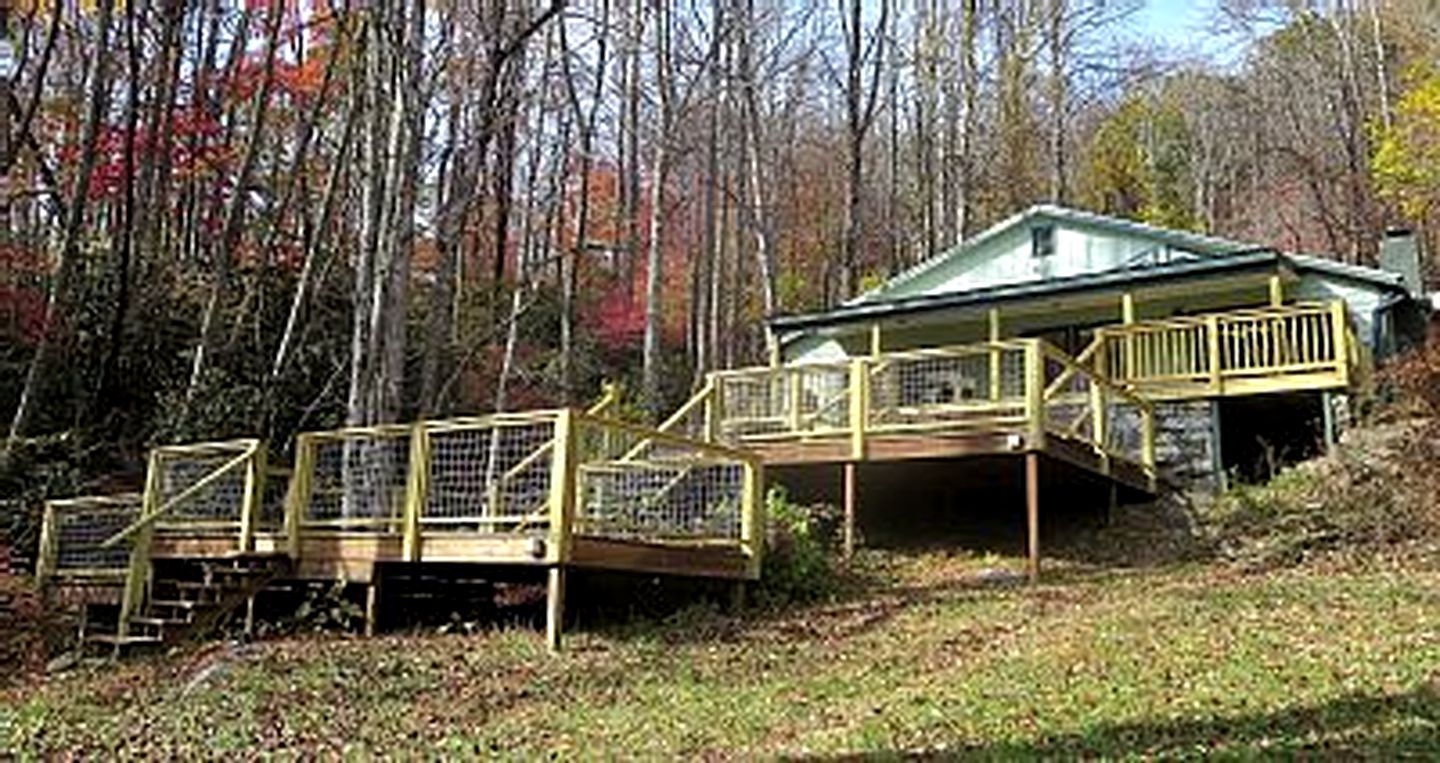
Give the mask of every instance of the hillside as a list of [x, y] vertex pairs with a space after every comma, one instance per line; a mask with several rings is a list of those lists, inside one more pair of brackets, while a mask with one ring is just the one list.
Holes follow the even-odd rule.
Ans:
[[305, 751], [325, 754], [398, 752], [545, 754], [630, 753], [647, 757], [973, 752], [999, 756], [1260, 754], [1301, 751], [1430, 756], [1440, 750], [1440, 565], [1414, 556], [1380, 556], [1365, 563], [1322, 561], [1251, 575], [1227, 565], [1188, 564], [1156, 569], [1103, 570], [1067, 563], [1038, 588], [979, 582], [976, 571], [999, 560], [940, 554], [869, 553], [859, 563], [867, 587], [837, 601], [776, 616], [733, 619], [708, 611], [690, 611], [661, 625], [580, 634], [561, 657], [546, 655], [539, 633], [512, 630], [472, 636], [299, 639], [203, 650], [180, 658], [81, 670], [0, 695], [0, 746], [19, 753], [122, 753], [139, 756]]
[[0, 691], [0, 752], [187, 756], [278, 751], [357, 754], [412, 752], [513, 755], [627, 753], [645, 757], [752, 757], [893, 753], [927, 755], [966, 752], [998, 757], [1255, 755], [1306, 752], [1383, 757], [1440, 755], [1440, 578], [1431, 425], [1413, 418], [1351, 431], [1339, 452], [1283, 472], [1267, 486], [1236, 489], [1212, 504], [1190, 506], [1177, 501], [1123, 509], [1110, 524], [1057, 546], [1044, 583], [1030, 588], [1000, 569], [1019, 569], [1021, 560], [959, 552], [864, 551], [826, 601], [731, 616], [698, 604], [664, 619], [582, 627], [561, 656], [549, 655], [539, 633], [522, 628], [462, 635], [408, 634], [367, 640], [331, 635], [203, 647], [189, 653], [76, 669]]

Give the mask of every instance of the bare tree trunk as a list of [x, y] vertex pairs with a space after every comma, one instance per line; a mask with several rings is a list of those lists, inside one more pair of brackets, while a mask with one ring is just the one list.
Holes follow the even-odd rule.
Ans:
[[645, 405], [652, 418], [660, 416], [664, 400], [661, 386], [662, 346], [664, 319], [663, 290], [664, 242], [666, 222], [664, 189], [669, 171], [673, 94], [670, 49], [670, 13], [665, 3], [656, 3], [654, 11], [655, 73], [658, 115], [656, 132], [652, 139], [652, 156], [646, 282], [646, 302], [643, 347], [642, 387]]
[[233, 257], [242, 237], [248, 191], [264, 142], [270, 97], [274, 81], [274, 68], [283, 12], [277, 4], [268, 14], [265, 50], [265, 67], [261, 84], [253, 105], [249, 134], [229, 207], [226, 213], [218, 249], [214, 255], [211, 289], [202, 318], [200, 332], [194, 351], [191, 372], [184, 403], [179, 419], [182, 423], [188, 422], [191, 409], [202, 381], [213, 328], [223, 298], [233, 287]]
[[1046, 42], [1050, 56], [1050, 64], [1048, 95], [1050, 114], [1049, 148], [1050, 160], [1049, 197], [1053, 203], [1063, 204], [1067, 198], [1065, 141], [1067, 133], [1067, 59], [1068, 47], [1066, 23], [1068, 4], [1067, 0], [1049, 0]]
[[112, 18], [113, 0], [98, 0], [95, 56], [88, 97], [88, 105], [82, 135], [78, 170], [69, 202], [58, 257], [44, 314], [43, 328], [12, 418], [1, 462], [8, 462], [18, 441], [24, 434], [53, 355], [62, 313], [69, 308], [70, 292], [76, 275], [90, 183], [97, 163], [100, 129], [108, 109], [110, 90], [108, 52]]
[[[844, 89], [847, 131], [847, 192], [841, 292], [844, 299], [855, 293], [858, 284], [859, 252], [863, 223], [862, 218], [864, 142], [873, 120], [878, 91], [877, 84], [879, 74], [883, 67], [885, 46], [889, 27], [889, 0], [880, 0], [879, 19], [867, 43], [863, 30], [862, 0], [849, 0], [846, 27], [846, 83]], [[865, 69], [868, 65], [870, 69], [867, 80]]]
[[602, 100], [608, 61], [608, 30], [610, 15], [610, 0], [601, 0], [600, 16], [596, 23], [602, 31], [597, 40], [598, 48], [588, 106], [582, 107], [575, 75], [572, 68], [569, 42], [564, 24], [559, 25], [562, 65], [565, 71], [566, 91], [579, 132], [580, 144], [579, 186], [574, 225], [574, 240], [570, 251], [561, 256], [560, 382], [562, 401], [569, 405], [576, 397], [574, 364], [576, 303], [579, 267], [586, 250], [591, 210], [591, 187], [596, 120]]
[[[772, 194], [770, 181], [764, 174], [765, 163], [762, 159], [763, 141], [763, 117], [759, 101], [754, 46], [755, 32], [754, 0], [745, 0], [745, 17], [742, 21], [739, 42], [739, 67], [743, 76], [744, 122], [746, 129], [746, 164], [749, 175], [748, 182], [751, 226], [754, 234], [755, 256], [759, 275], [763, 309], [766, 316], [774, 315], [780, 307], [777, 299], [773, 241], [774, 237], [770, 198]], [[765, 331], [768, 352], [768, 343], [774, 338]]]
[[121, 205], [121, 221], [114, 237], [116, 296], [109, 326], [106, 354], [102, 363], [100, 376], [90, 408], [94, 411], [112, 395], [111, 385], [118, 373], [118, 366], [123, 342], [124, 324], [130, 301], [132, 247], [136, 220], [135, 187], [135, 148], [139, 117], [140, 49], [136, 28], [137, 22], [132, 2], [126, 3], [124, 11], [128, 76], [124, 117], [124, 145], [122, 150], [123, 186]]

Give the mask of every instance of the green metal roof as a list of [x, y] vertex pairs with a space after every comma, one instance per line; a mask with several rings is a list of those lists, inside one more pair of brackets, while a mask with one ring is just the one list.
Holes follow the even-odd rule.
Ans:
[[[1037, 205], [1011, 217], [946, 252], [897, 275], [878, 288], [850, 300], [830, 311], [776, 316], [768, 321], [774, 330], [789, 331], [910, 315], [929, 311], [991, 305], [1110, 288], [1124, 288], [1154, 282], [1204, 278], [1237, 271], [1289, 268], [1296, 272], [1311, 271], [1356, 282], [1384, 291], [1404, 291], [1400, 275], [1305, 254], [1283, 254], [1273, 248], [1252, 246], [1237, 241], [1174, 230], [1052, 205]], [[1052, 220], [1080, 227], [1148, 240], [1188, 254], [1188, 258], [1163, 262], [1138, 262], [1131, 266], [1074, 276], [903, 297], [886, 296], [889, 291], [1020, 226], [1029, 226], [1040, 220]]]

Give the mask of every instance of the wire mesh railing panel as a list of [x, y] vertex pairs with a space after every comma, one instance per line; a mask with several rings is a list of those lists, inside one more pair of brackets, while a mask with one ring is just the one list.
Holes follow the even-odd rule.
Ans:
[[794, 406], [799, 410], [798, 422], [802, 430], [816, 432], [847, 429], [850, 425], [851, 387], [851, 370], [848, 364], [812, 364], [792, 367], [791, 395], [795, 398]]
[[166, 526], [187, 525], [202, 525], [215, 526], [240, 523], [246, 499], [248, 461], [236, 461], [248, 452], [254, 455], [254, 448], [246, 443], [201, 449], [183, 446], [156, 449], [153, 465], [156, 470], [157, 506], [171, 506], [161, 521]]
[[52, 540], [54, 571], [59, 574], [83, 571], [90, 573], [120, 573], [128, 568], [132, 543], [118, 543], [108, 548], [103, 547], [104, 543], [139, 519], [142, 506], [142, 496], [90, 497], [48, 502], [48, 508], [53, 511], [54, 521]]
[[506, 520], [507, 526], [525, 518], [529, 527], [544, 527], [548, 520], [547, 507], [551, 488], [555, 430], [554, 419], [484, 422], [460, 425], [443, 423], [427, 429], [428, 445], [428, 478], [424, 504], [420, 518], [422, 524], [441, 525], [460, 530]]
[[715, 376], [718, 404], [724, 418], [722, 437], [734, 442], [749, 437], [783, 433], [790, 429], [791, 418], [789, 405], [792, 397], [788, 394], [787, 376], [782, 369], [766, 369], [727, 373]]
[[309, 447], [313, 448], [307, 504], [304, 508], [304, 522], [308, 524], [320, 523], [379, 531], [400, 531], [408, 478], [411, 431], [408, 427], [341, 431], [309, 434]]
[[602, 420], [584, 420], [577, 426], [577, 442], [587, 443], [610, 437], [626, 444], [624, 458], [611, 460], [592, 457], [598, 451], [581, 449], [582, 457], [577, 469], [574, 529], [577, 534], [614, 538], [656, 540], [675, 539], [740, 540], [745, 483], [743, 462], [694, 443], [687, 443], [668, 438], [659, 439], [639, 430], [618, 428]]
[[1025, 352], [1021, 346], [977, 346], [942, 350], [888, 355], [870, 364], [870, 426], [880, 429], [887, 425], [957, 423], [965, 420], [1024, 415], [1025, 387]]

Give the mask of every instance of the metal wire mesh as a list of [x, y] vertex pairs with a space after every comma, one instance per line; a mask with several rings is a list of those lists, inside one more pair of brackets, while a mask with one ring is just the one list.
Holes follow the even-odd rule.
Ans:
[[554, 446], [555, 425], [553, 419], [524, 421], [492, 421], [461, 425], [444, 425], [429, 429], [428, 489], [421, 517], [422, 524], [460, 529], [500, 525], [507, 527], [522, 523], [528, 528], [544, 529], [548, 520], [546, 509], [550, 493]]
[[[209, 478], [215, 477], [169, 509], [162, 521], [163, 525], [239, 523], [245, 500], [247, 463], [235, 460], [253, 447], [247, 444], [218, 444], [200, 451], [190, 447], [160, 448], [155, 451], [155, 466], [158, 470], [158, 506], [164, 506]], [[216, 475], [224, 467], [224, 473]]]
[[128, 568], [131, 544], [125, 541], [110, 548], [101, 548], [104, 542], [129, 526], [140, 517], [142, 498], [138, 495], [88, 497], [48, 502], [47, 507], [54, 512], [55, 521], [53, 538], [55, 569], [62, 574], [67, 571], [120, 572]]
[[610, 452], [624, 452], [620, 459], [595, 458], [593, 449], [577, 469], [575, 532], [585, 535], [646, 540], [683, 539], [739, 540], [741, 534], [744, 482], [744, 464], [698, 442], [654, 439], [641, 430], [622, 429], [604, 421], [582, 420], [577, 429], [578, 442], [587, 443], [610, 439]]
[[304, 519], [306, 523], [323, 523], [379, 531], [400, 531], [408, 473], [411, 431], [408, 427], [355, 430], [342, 430], [310, 435], [313, 465]]
[[781, 433], [823, 433], [843, 430], [849, 426], [851, 395], [850, 366], [848, 362], [798, 365], [779, 368], [763, 368], [716, 375], [718, 406], [723, 415], [722, 433], [730, 441]]
[[971, 418], [1024, 415], [1025, 389], [1025, 354], [1022, 346], [976, 346], [890, 355], [872, 365], [870, 381], [870, 424], [876, 426], [945, 422], [953, 424]]

